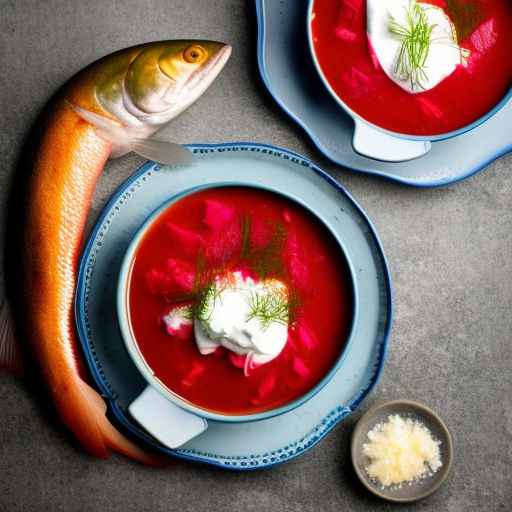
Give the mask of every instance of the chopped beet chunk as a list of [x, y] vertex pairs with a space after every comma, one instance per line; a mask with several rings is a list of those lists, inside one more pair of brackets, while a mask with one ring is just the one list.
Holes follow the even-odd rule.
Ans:
[[303, 250], [300, 245], [296, 237], [290, 236], [288, 238], [285, 246], [284, 257], [285, 264], [292, 283], [295, 288], [302, 291], [306, 290], [309, 280], [309, 272], [304, 260]]
[[164, 269], [152, 269], [147, 274], [147, 283], [152, 294], [156, 295], [167, 296], [187, 294], [193, 292], [195, 271], [193, 266], [188, 263], [171, 258], [166, 261]]
[[206, 364], [201, 361], [194, 360], [192, 363], [190, 368], [181, 381], [183, 385], [189, 387], [193, 385], [197, 380], [200, 375], [203, 374], [206, 369]]
[[251, 228], [250, 235], [250, 250], [259, 249], [267, 246], [271, 242], [274, 232], [274, 226], [255, 216], [252, 220], [250, 228]]
[[303, 360], [299, 357], [297, 355], [293, 360], [292, 366], [294, 371], [298, 376], [302, 378], [306, 378], [310, 376], [310, 371]]
[[201, 235], [195, 232], [172, 223], [168, 223], [167, 226], [172, 239], [182, 247], [184, 251], [188, 256], [195, 257], [197, 256], [198, 252], [204, 245], [204, 241]]
[[346, 28], [342, 27], [338, 27], [335, 31], [336, 37], [344, 41], [348, 42], [352, 42], [356, 41], [357, 37], [356, 33]]
[[485, 22], [480, 25], [472, 34], [470, 38], [472, 44], [477, 52], [481, 53], [485, 53], [487, 51], [496, 43], [498, 35], [495, 29], [495, 19], [491, 18]]
[[240, 355], [235, 353], [231, 351], [229, 351], [229, 359], [232, 364], [237, 368], [243, 369], [245, 366], [247, 356], [245, 355]]
[[371, 74], [367, 69], [363, 70], [354, 66], [348, 71], [342, 74], [342, 76], [344, 83], [351, 94], [359, 97], [367, 94], [371, 92], [374, 87], [372, 83]]
[[296, 343], [299, 347], [308, 351], [315, 349], [318, 345], [318, 341], [315, 335], [308, 325], [302, 320], [299, 320], [297, 324], [293, 329], [291, 335]]
[[235, 209], [225, 205], [220, 202], [213, 200], [206, 200], [205, 203], [204, 223], [211, 229], [218, 230], [233, 222], [236, 217], [236, 213]]
[[352, 25], [357, 23], [357, 18], [361, 11], [362, 7], [363, 0], [341, 0], [337, 22], [337, 26], [348, 25]]
[[260, 403], [270, 395], [274, 389], [277, 381], [277, 379], [274, 373], [270, 373], [265, 376], [259, 384], [257, 388], [256, 396], [251, 399], [252, 403], [256, 405]]
[[206, 259], [209, 265], [214, 266], [219, 266], [224, 264], [227, 262], [240, 250], [242, 238], [239, 219], [236, 217], [230, 221], [221, 229], [212, 232], [208, 240], [208, 243], [206, 251]]

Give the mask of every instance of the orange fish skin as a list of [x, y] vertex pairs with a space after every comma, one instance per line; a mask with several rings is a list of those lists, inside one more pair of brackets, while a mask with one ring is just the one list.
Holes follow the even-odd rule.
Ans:
[[[85, 225], [97, 181], [111, 153], [119, 155], [128, 152], [130, 136], [138, 140], [146, 138], [182, 112], [202, 94], [220, 72], [231, 54], [231, 46], [213, 41], [173, 40], [145, 44], [119, 51], [95, 62], [72, 79], [52, 106], [35, 159], [27, 200], [22, 261], [23, 293], [18, 318], [25, 318], [19, 332], [25, 332], [57, 410], [63, 421], [87, 451], [104, 459], [113, 450], [144, 463], [161, 466], [164, 460], [159, 456], [147, 454], [117, 431], [105, 416], [106, 406], [100, 395], [86, 383], [74, 322], [74, 300], [78, 263]], [[88, 123], [98, 119], [89, 116], [86, 121], [76, 113], [78, 108], [111, 121], [127, 137], [110, 142], [98, 135], [98, 128]]]
[[30, 319], [29, 341], [57, 409], [64, 422], [89, 453], [105, 459], [113, 449], [147, 464], [158, 463], [157, 459], [148, 455], [116, 431], [105, 416], [105, 402], [80, 376], [82, 371], [74, 325], [73, 310], [77, 266], [84, 228], [96, 183], [110, 154], [111, 144], [98, 136], [92, 126], [79, 118], [62, 99], [48, 121], [35, 164], [28, 199], [24, 259], [24, 306], [25, 318]]

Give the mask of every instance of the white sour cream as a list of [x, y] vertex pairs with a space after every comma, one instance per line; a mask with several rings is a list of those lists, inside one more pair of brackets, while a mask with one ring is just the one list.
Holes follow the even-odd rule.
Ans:
[[406, 15], [410, 5], [410, 0], [367, 0], [367, 30], [369, 39], [381, 66], [388, 77], [403, 89], [412, 94], [420, 93], [433, 88], [452, 73], [463, 60], [464, 53], [458, 45], [456, 30], [449, 16], [440, 8], [429, 4], [417, 3], [426, 15], [430, 26], [434, 26], [431, 35], [431, 43], [424, 69], [425, 75], [422, 80], [421, 86], [411, 82], [409, 78], [402, 75], [397, 71], [397, 60], [401, 45], [401, 39], [396, 35], [390, 32], [390, 22], [392, 18], [401, 25], [407, 26]]
[[191, 311], [190, 306], [181, 306], [171, 309], [163, 318], [168, 333], [171, 334], [177, 333], [184, 326], [192, 324]]
[[240, 272], [235, 272], [227, 277], [218, 279], [215, 285], [216, 289], [207, 300], [205, 306], [206, 312], [201, 319], [195, 318], [194, 325], [196, 342], [200, 353], [205, 355], [214, 352], [220, 345], [239, 355], [247, 355], [247, 361], [251, 366], [268, 363], [279, 355], [285, 346], [288, 335], [288, 328], [287, 317], [278, 321], [262, 322], [261, 318], [251, 315], [254, 311], [254, 301], [259, 299], [263, 300], [281, 295], [287, 303], [287, 286], [275, 278], [257, 282], [248, 277], [244, 278]]

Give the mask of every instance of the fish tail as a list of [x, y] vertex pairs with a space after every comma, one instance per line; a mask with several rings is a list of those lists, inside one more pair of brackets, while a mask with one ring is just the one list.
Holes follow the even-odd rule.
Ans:
[[77, 376], [54, 392], [56, 404], [64, 422], [74, 434], [78, 440], [89, 453], [99, 458], [108, 458], [112, 450], [144, 464], [154, 466], [164, 466], [164, 459], [157, 455], [149, 454], [129, 440], [114, 427], [106, 416], [106, 405], [100, 394], [79, 377]]
[[[65, 423], [89, 452], [99, 458], [108, 458], [111, 450], [147, 465], [162, 466], [164, 460], [155, 455], [148, 454], [126, 438], [113, 426], [105, 415], [106, 411], [106, 404], [99, 394], [78, 376], [74, 376], [71, 383], [61, 384], [56, 392], [58, 396], [57, 403]], [[20, 349], [16, 341], [14, 326], [9, 304], [5, 299], [0, 308], [0, 370], [5, 370], [18, 376], [23, 376], [23, 366]]]

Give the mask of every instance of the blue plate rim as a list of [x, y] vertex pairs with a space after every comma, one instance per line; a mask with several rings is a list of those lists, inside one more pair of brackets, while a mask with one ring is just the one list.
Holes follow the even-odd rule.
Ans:
[[[265, 17], [263, 11], [265, 0], [255, 0], [256, 7], [257, 27], [257, 62], [261, 78], [268, 92], [281, 109], [297, 124], [304, 130], [312, 142], [322, 154], [326, 158], [336, 164], [342, 166], [355, 172], [374, 175], [406, 185], [418, 188], [437, 188], [447, 186], [468, 179], [484, 169], [494, 161], [512, 151], [512, 142], [501, 150], [491, 155], [478, 164], [470, 168], [467, 172], [453, 178], [447, 178], [434, 180], [427, 182], [420, 182], [368, 167], [367, 171], [359, 169], [339, 160], [332, 158], [321, 142], [301, 119], [294, 114], [274, 93], [267, 72], [264, 58], [266, 26]], [[505, 106], [506, 100], [495, 113]], [[459, 135], [463, 138], [464, 134]]]
[[[88, 237], [80, 258], [74, 305], [74, 317], [79, 341], [91, 375], [102, 396], [106, 400], [108, 413], [136, 440], [143, 439], [150, 447], [171, 456], [237, 471], [244, 471], [268, 468], [286, 462], [303, 454], [314, 446], [322, 439], [343, 419], [352, 413], [378, 384], [381, 378], [387, 354], [393, 319], [393, 287], [388, 262], [383, 249], [381, 241], [371, 220], [347, 190], [331, 176], [304, 157], [287, 149], [266, 144], [250, 142], [229, 142], [225, 143], [197, 143], [184, 145], [194, 153], [239, 150], [243, 148], [264, 153], [275, 154], [307, 167], [348, 198], [367, 225], [378, 250], [382, 263], [386, 289], [387, 317], [383, 338], [378, 350], [377, 359], [369, 384], [363, 389], [345, 406], [339, 406], [333, 410], [314, 428], [295, 444], [299, 444], [311, 435], [311, 439], [300, 449], [298, 448], [292, 453], [280, 454], [281, 450], [268, 455], [271, 460], [266, 463], [257, 463], [256, 459], [266, 455], [230, 457], [184, 449], [172, 450], [163, 447], [150, 436], [135, 428], [117, 402], [115, 394], [110, 388], [102, 371], [98, 368], [94, 359], [94, 349], [88, 344], [87, 326], [85, 310], [86, 280], [89, 261], [98, 234], [111, 209], [131, 185], [150, 169], [158, 165], [154, 162], [148, 161], [142, 164], [133, 174], [120, 184], [102, 209]], [[236, 459], [237, 463], [231, 465], [227, 459]], [[246, 460], [250, 462], [238, 464], [238, 460]], [[211, 459], [216, 456], [218, 460]]]

